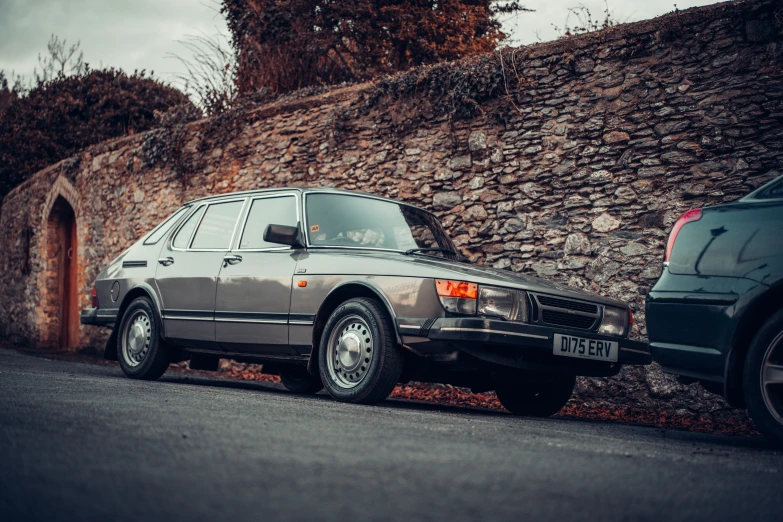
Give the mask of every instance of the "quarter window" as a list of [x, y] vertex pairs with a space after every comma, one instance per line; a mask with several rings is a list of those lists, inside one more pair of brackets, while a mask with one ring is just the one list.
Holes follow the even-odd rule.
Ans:
[[209, 205], [196, 233], [191, 245], [191, 249], [229, 249], [232, 235], [238, 217], [244, 203], [244, 201], [231, 201], [233, 202], [219, 203]]
[[173, 243], [173, 247], [183, 249], [187, 249], [192, 234], [205, 210], [206, 206], [201, 206], [197, 211], [193, 213], [187, 221], [183, 225], [178, 232]]
[[255, 249], [278, 248], [282, 245], [267, 242], [263, 240], [263, 235], [268, 225], [273, 224], [279, 225], [298, 226], [298, 221], [295, 196], [283, 196], [254, 199], [250, 209], [239, 245], [239, 249]]
[[175, 213], [168, 218], [155, 229], [144, 242], [145, 245], [155, 244], [168, 232], [171, 227], [190, 207], [183, 207], [175, 212]]

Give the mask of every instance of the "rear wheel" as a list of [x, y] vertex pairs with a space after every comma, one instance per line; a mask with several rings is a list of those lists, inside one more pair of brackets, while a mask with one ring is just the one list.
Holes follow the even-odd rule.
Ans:
[[301, 394], [314, 394], [323, 389], [323, 385], [319, 377], [311, 375], [305, 368], [294, 367], [280, 368], [279, 373], [281, 381], [285, 388], [294, 393]]
[[751, 344], [746, 357], [744, 372], [744, 389], [748, 412], [761, 433], [770, 440], [778, 444], [783, 444], [783, 310], [780, 310], [767, 320], [758, 331]]
[[497, 397], [503, 406], [512, 413], [524, 416], [547, 417], [553, 415], [561, 410], [569, 400], [572, 394], [575, 383], [575, 376], [554, 376], [541, 380], [530, 380], [529, 376], [512, 375], [503, 376], [498, 384], [496, 390]]
[[158, 321], [151, 301], [146, 297], [139, 297], [130, 303], [123, 315], [117, 337], [117, 350], [118, 360], [125, 375], [132, 378], [151, 380], [159, 378], [168, 368], [171, 358], [169, 347], [164, 341], [160, 339]]
[[333, 398], [346, 402], [372, 404], [384, 400], [391, 393], [398, 381], [403, 367], [403, 355], [400, 348], [396, 345], [394, 332], [391, 321], [381, 303], [374, 299], [366, 298], [354, 298], [343, 303], [333, 312], [326, 323], [319, 347], [319, 369], [324, 386]]

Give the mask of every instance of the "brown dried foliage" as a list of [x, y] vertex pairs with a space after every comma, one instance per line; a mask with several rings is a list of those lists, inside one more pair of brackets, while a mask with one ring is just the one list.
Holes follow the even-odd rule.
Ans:
[[[576, 394], [572, 399], [555, 417], [565, 419], [577, 419], [595, 421], [617, 422], [653, 426], [663, 430], [682, 430], [715, 434], [754, 437], [760, 436], [751, 420], [745, 415], [739, 412], [718, 418], [689, 411], [659, 411], [642, 408], [614, 407], [586, 402]], [[393, 399], [420, 402], [445, 406], [449, 406], [506, 412], [494, 392], [474, 393], [468, 389], [445, 385], [416, 382], [397, 385], [389, 398]], [[173, 366], [179, 371], [207, 376], [241, 380], [280, 383], [280, 378], [276, 375], [263, 374], [260, 366], [227, 360], [223, 360], [219, 372], [207, 372], [188, 369], [186, 363], [179, 363]]]
[[[41, 81], [26, 93], [0, 96], [8, 106], [0, 112], [0, 197], [38, 170], [74, 154], [85, 147], [110, 139], [147, 130], [156, 125], [155, 111], [164, 112], [172, 107], [191, 103], [184, 94], [140, 72], [130, 75], [118, 70], [109, 69], [83, 72], [72, 76], [59, 75], [54, 78]], [[7, 86], [0, 84], [0, 91], [8, 91]]]
[[236, 84], [240, 94], [251, 93], [263, 88], [275, 93], [288, 92], [312, 85], [321, 85], [364, 80], [381, 75], [405, 70], [418, 65], [435, 63], [493, 50], [506, 37], [501, 31], [498, 16], [526, 10], [515, 1], [481, 0], [456, 0], [447, 2], [430, 0], [343, 0], [336, 2], [325, 0], [223, 0], [223, 12], [226, 16], [237, 58]]

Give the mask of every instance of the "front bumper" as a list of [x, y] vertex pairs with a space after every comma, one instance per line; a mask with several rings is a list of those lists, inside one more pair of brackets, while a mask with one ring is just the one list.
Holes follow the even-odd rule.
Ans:
[[118, 313], [118, 309], [87, 308], [80, 311], [80, 320], [81, 324], [89, 325], [113, 327], [115, 325]]
[[[622, 365], [649, 365], [652, 361], [648, 343], [607, 336], [583, 330], [573, 330], [479, 318], [464, 318], [448, 317], [435, 319], [398, 318], [398, 327], [404, 343], [415, 352], [425, 356], [448, 352], [455, 349], [487, 362], [524, 369], [550, 371], [561, 371], [578, 375], [605, 376], [616, 374]], [[617, 342], [619, 349], [617, 362], [568, 357], [552, 354], [555, 334], [605, 341]]]

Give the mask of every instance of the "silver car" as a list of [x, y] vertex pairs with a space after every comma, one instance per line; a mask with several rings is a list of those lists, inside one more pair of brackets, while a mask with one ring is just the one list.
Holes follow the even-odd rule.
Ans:
[[338, 401], [373, 404], [386, 398], [398, 383], [410, 381], [441, 382], [469, 388], [477, 392], [495, 390], [502, 405], [515, 414], [545, 416], [558, 412], [570, 398], [577, 375], [612, 376], [625, 364], [650, 364], [648, 344], [627, 339], [633, 318], [627, 304], [520, 274], [470, 264], [459, 253], [435, 215], [418, 207], [366, 194], [321, 188], [290, 188], [227, 194], [189, 202], [132, 246], [100, 273], [93, 288], [93, 306], [81, 312], [81, 323], [113, 328], [105, 353], [108, 359], [117, 359], [126, 376], [154, 380], [163, 374], [172, 361], [190, 360], [190, 368], [216, 370], [220, 357], [263, 364], [264, 372], [279, 374], [284, 385], [295, 393], [314, 393], [324, 388]]

